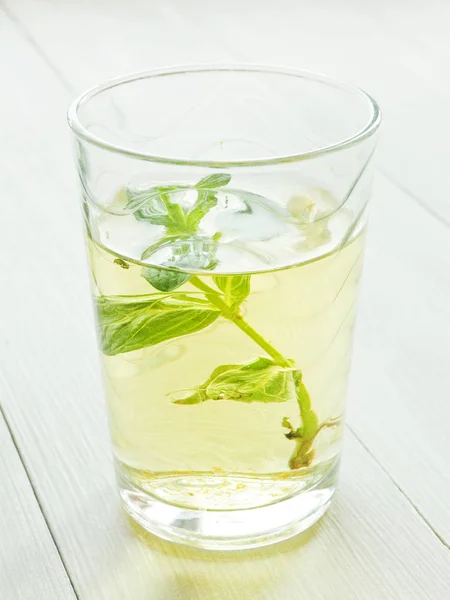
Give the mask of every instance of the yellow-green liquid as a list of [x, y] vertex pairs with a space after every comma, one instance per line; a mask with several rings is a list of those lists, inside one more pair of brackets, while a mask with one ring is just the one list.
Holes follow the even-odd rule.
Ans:
[[[311, 463], [294, 469], [288, 465], [296, 440], [288, 439], [282, 421], [287, 417], [295, 429], [302, 425], [298, 402], [294, 399], [284, 402], [241, 402], [223, 399], [188, 405], [175, 404], [173, 400], [188, 390], [193, 391], [208, 378], [216, 367], [226, 364], [246, 363], [260, 356], [267, 356], [259, 346], [230, 320], [220, 317], [208, 327], [194, 334], [172, 339], [153, 346], [113, 356], [102, 356], [111, 431], [119, 472], [133, 485], [169, 503], [193, 508], [218, 509], [246, 508], [264, 505], [292, 495], [315, 484], [334, 464], [339, 454], [351, 350], [357, 288], [362, 260], [363, 236], [362, 233], [343, 248], [302, 265], [251, 275], [251, 293], [241, 306], [243, 318], [279, 352], [295, 362], [296, 368], [302, 371], [303, 380], [322, 428], [313, 440]], [[96, 294], [107, 296], [137, 296], [157, 293], [141, 275], [142, 266], [130, 261], [124, 262], [90, 240], [90, 254]], [[200, 291], [188, 281], [177, 292], [201, 295]], [[215, 287], [210, 274], [199, 278], [211, 287]]]

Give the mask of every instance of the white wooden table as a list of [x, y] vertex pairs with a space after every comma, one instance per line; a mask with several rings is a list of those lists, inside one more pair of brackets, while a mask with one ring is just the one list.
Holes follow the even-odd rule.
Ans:
[[[0, 406], [0, 599], [5, 600], [247, 600], [448, 600], [450, 596], [450, 82], [450, 3], [445, 0], [381, 0], [372, 3], [353, 0], [229, 0], [220, 3], [208, 0], [0, 0], [0, 182], [2, 209], [0, 236]], [[126, 72], [179, 63], [216, 61], [280, 64], [320, 71], [361, 85], [377, 99], [385, 112], [355, 352], [344, 458], [339, 495], [329, 513], [311, 531], [268, 549], [228, 554], [200, 552], [165, 543], [133, 527], [122, 514], [116, 496], [98, 372], [75, 177], [65, 113], [74, 96], [95, 83]]]

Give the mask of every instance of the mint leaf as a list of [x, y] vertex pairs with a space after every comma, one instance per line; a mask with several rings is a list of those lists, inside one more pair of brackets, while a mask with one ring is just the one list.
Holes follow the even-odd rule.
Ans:
[[100, 296], [96, 301], [100, 341], [103, 353], [109, 356], [115, 355], [155, 345], [170, 339], [194, 333], [203, 329], [215, 321], [221, 312], [207, 302], [189, 298], [186, 294], [180, 295], [156, 294], [139, 301], [125, 297], [115, 296]]
[[170, 236], [176, 234], [187, 232], [186, 221], [186, 215], [179, 203], [172, 202], [169, 192], [169, 188], [159, 188], [156, 196], [152, 194], [147, 197], [146, 204], [134, 213], [137, 220], [143, 220], [155, 225], [163, 225], [166, 229], [166, 234]]
[[196, 404], [203, 402], [210, 399], [207, 394], [207, 388], [210, 383], [218, 376], [223, 373], [235, 367], [235, 365], [223, 365], [218, 367], [213, 371], [211, 375], [202, 385], [198, 387], [196, 391], [192, 394], [179, 400], [174, 400], [174, 404], [181, 404], [185, 405]]
[[223, 365], [215, 369], [211, 375], [192, 395], [175, 401], [176, 404], [197, 404], [209, 400], [231, 400], [248, 403], [253, 402], [284, 402], [296, 397], [295, 390], [295, 385], [292, 373], [292, 369], [275, 364], [273, 360], [264, 357], [260, 357], [251, 362], [243, 365]]
[[178, 271], [156, 267], [147, 267], [142, 269], [141, 276], [155, 288], [160, 291], [165, 292], [169, 292], [174, 290], [181, 286], [190, 279], [191, 275], [180, 271]]
[[134, 215], [137, 220], [150, 222], [152, 224], [166, 227], [167, 233], [172, 234], [186, 231], [186, 216], [180, 204], [172, 201], [170, 195], [171, 192], [179, 191], [185, 188], [171, 187], [151, 188], [133, 195], [128, 189], [127, 194], [131, 199], [124, 208], [134, 210]]
[[[174, 192], [178, 192], [191, 189], [206, 190], [215, 190], [228, 184], [231, 179], [231, 174], [217, 173], [202, 178], [197, 184], [193, 185], [154, 186], [143, 190], [136, 190], [129, 188], [126, 190], [128, 201], [124, 208], [127, 211], [134, 212], [137, 219], [142, 220], [146, 219], [149, 220], [154, 217], [152, 209], [148, 207], [162, 198], [162, 194], [169, 195]], [[155, 224], [166, 225], [160, 222]]]
[[217, 173], [205, 177], [200, 180], [195, 186], [195, 188], [200, 189], [216, 189], [225, 186], [230, 182], [231, 178], [231, 174], [221, 173]]
[[123, 209], [130, 212], [140, 211], [143, 207], [153, 203], [160, 197], [162, 193], [170, 193], [189, 189], [190, 186], [180, 185], [178, 186], [156, 186], [141, 190], [136, 190], [131, 188], [127, 188], [126, 191], [128, 202]]
[[[143, 252], [142, 256], [143, 261], [155, 251], [166, 244], [166, 241], [173, 241], [197, 233], [199, 225], [204, 216], [218, 203], [217, 195], [212, 191], [229, 183], [232, 175], [226, 174], [213, 174], [202, 179], [194, 186], [181, 185], [177, 186], [161, 186], [135, 191], [128, 187], [127, 192], [128, 202], [124, 209], [134, 211], [135, 219], [146, 221], [152, 224], [165, 227], [165, 235]], [[171, 194], [188, 189], [198, 189], [198, 197], [193, 207], [187, 213], [179, 203], [172, 201]]]
[[166, 225], [167, 232], [169, 235], [174, 233], [186, 231], [186, 216], [182, 208], [179, 204], [172, 202], [170, 194], [165, 191], [160, 193], [160, 197], [164, 204], [168, 217], [168, 222]]
[[196, 232], [200, 223], [203, 218], [211, 209], [217, 205], [218, 201], [217, 197], [214, 193], [209, 191], [199, 190], [197, 200], [193, 207], [187, 216], [187, 226], [190, 231]]
[[141, 209], [144, 205], [152, 203], [153, 199], [158, 199], [160, 193], [158, 187], [154, 187], [143, 190], [132, 190], [128, 188], [126, 190], [128, 201], [124, 208], [124, 210], [132, 212]]
[[244, 402], [283, 402], [295, 396], [294, 384], [292, 376], [292, 370], [276, 365], [270, 358], [259, 358], [243, 366], [237, 365], [218, 375], [207, 387], [207, 394], [213, 399], [225, 399], [238, 400]]
[[213, 280], [216, 286], [224, 293], [226, 302], [234, 308], [237, 308], [248, 296], [250, 292], [250, 282], [251, 278], [250, 275], [225, 275], [223, 276], [213, 276]]

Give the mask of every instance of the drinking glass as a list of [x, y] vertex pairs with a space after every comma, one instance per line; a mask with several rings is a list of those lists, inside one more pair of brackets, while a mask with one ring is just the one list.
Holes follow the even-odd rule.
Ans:
[[235, 66], [197, 66], [138, 73], [108, 82], [85, 93], [70, 107], [69, 122], [73, 132], [85, 225], [105, 392], [119, 488], [124, 508], [142, 526], [160, 537], [204, 548], [233, 549], [264, 545], [286, 538], [311, 526], [327, 510], [335, 491], [344, 422], [345, 400], [350, 363], [357, 292], [361, 269], [374, 152], [380, 116], [376, 103], [362, 90], [313, 73], [271, 67]]

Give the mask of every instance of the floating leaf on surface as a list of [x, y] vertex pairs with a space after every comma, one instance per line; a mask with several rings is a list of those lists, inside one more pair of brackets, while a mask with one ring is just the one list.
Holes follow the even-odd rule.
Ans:
[[231, 178], [231, 174], [221, 173], [217, 173], [215, 174], [209, 175], [201, 179], [195, 186], [195, 188], [200, 189], [215, 189], [226, 186], [230, 182]]

